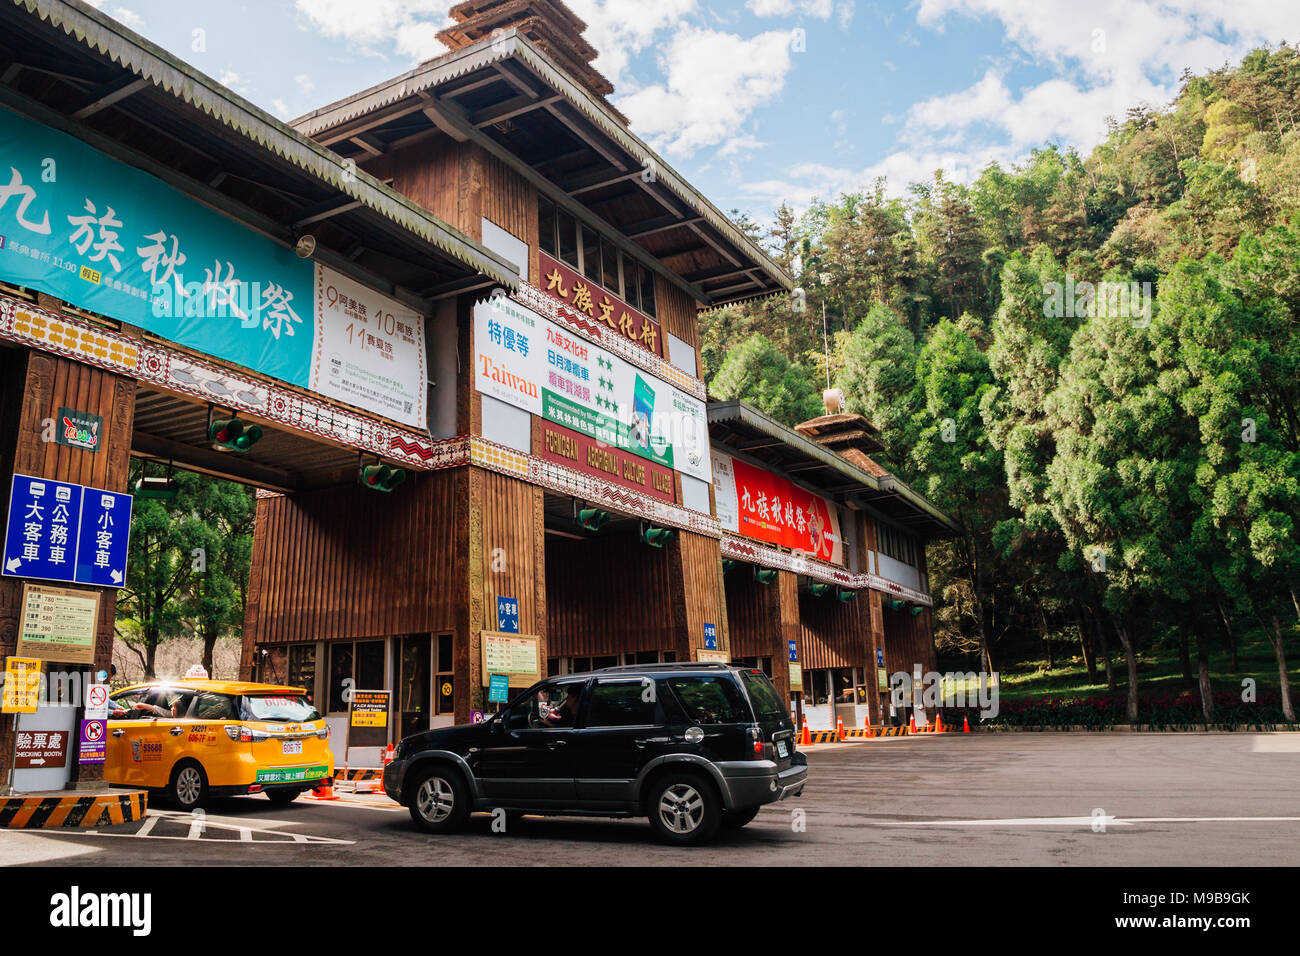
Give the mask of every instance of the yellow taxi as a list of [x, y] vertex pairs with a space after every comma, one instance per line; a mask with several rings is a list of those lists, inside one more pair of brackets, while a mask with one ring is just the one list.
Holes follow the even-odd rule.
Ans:
[[109, 738], [103, 775], [108, 783], [164, 791], [174, 805], [186, 810], [202, 807], [211, 796], [265, 793], [273, 803], [284, 804], [334, 775], [334, 758], [329, 746], [329, 727], [300, 687], [199, 679], [132, 684], [109, 696]]

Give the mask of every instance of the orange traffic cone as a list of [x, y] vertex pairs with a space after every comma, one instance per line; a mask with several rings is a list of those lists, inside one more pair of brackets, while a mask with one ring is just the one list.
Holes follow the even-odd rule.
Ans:
[[963, 733], [971, 733], [968, 716], [964, 715], [963, 718]]
[[914, 713], [910, 715], [909, 729], [909, 733], [914, 734], [918, 732]]
[[841, 742], [845, 740], [845, 732], [842, 719], [843, 718], [837, 717], [837, 739]]
[[333, 793], [333, 779], [324, 780], [308, 794], [308, 799], [312, 799], [321, 801], [338, 800], [338, 796]]
[[944, 733], [945, 731], [942, 722], [941, 713], [937, 712], [936, 713], [934, 732], [937, 733]]
[[869, 713], [864, 719], [864, 736], [868, 738], [873, 737], [872, 727], [871, 726]]
[[811, 746], [811, 735], [806, 716], [806, 714], [803, 721], [801, 743], [803, 747]]

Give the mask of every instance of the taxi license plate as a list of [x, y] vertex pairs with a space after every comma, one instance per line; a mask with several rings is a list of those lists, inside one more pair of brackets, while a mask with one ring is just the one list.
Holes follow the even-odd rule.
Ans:
[[303, 742], [300, 740], [282, 741], [282, 755], [294, 755], [301, 754], [303, 750]]
[[779, 758], [786, 758], [789, 754], [788, 745], [786, 741], [782, 740], [776, 742], [776, 751]]

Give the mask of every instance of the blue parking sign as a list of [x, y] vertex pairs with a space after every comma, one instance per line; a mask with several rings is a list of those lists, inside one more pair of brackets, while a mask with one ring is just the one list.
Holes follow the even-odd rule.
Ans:
[[55, 480], [15, 474], [12, 483], [0, 575], [120, 588], [124, 587], [132, 505], [131, 496]]
[[511, 597], [497, 596], [498, 616], [498, 631], [506, 633], [519, 633], [519, 612], [517, 599]]
[[3, 575], [69, 582], [74, 581], [83, 486], [52, 480], [14, 474], [11, 491], [2, 568]]
[[132, 496], [85, 487], [82, 505], [81, 530], [76, 563], [76, 583], [120, 588], [124, 586], [130, 530], [132, 506]]
[[717, 635], [715, 623], [704, 623], [704, 630], [705, 649], [712, 650], [717, 650]]
[[798, 662], [797, 649], [797, 642], [793, 640], [788, 641], [789, 659], [790, 662]]

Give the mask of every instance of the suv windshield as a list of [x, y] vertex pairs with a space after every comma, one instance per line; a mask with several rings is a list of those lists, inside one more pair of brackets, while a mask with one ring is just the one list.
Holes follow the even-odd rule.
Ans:
[[752, 719], [739, 689], [729, 676], [670, 677], [668, 682], [683, 706], [689, 719], [696, 724], [720, 724], [749, 723]]
[[320, 716], [311, 703], [301, 696], [266, 696], [246, 696], [241, 699], [240, 720], [265, 721], [308, 722], [319, 720]]
[[747, 670], [742, 670], [740, 674], [756, 711], [762, 717], [784, 717], [785, 709], [776, 690], [765, 674]]

